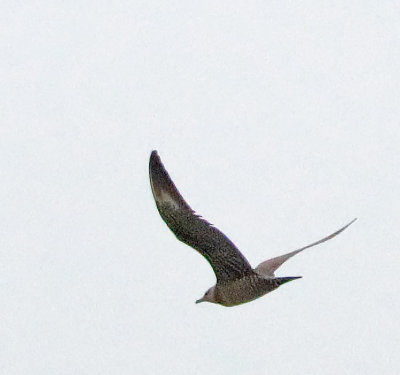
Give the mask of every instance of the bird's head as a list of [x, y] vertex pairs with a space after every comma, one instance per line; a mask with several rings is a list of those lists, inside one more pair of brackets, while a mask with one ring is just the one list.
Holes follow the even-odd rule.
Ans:
[[196, 304], [201, 302], [205, 302], [218, 303], [216, 298], [216, 294], [215, 285], [207, 290], [202, 298], [196, 301]]

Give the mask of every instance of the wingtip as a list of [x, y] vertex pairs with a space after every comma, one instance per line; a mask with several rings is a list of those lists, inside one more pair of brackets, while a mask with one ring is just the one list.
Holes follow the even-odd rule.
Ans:
[[348, 223], [348, 224], [343, 227], [343, 229], [345, 229], [355, 222], [358, 218], [357, 217], [355, 218]]
[[161, 161], [159, 156], [157, 150], [153, 150], [151, 153], [149, 160], [150, 169], [158, 163], [162, 162]]

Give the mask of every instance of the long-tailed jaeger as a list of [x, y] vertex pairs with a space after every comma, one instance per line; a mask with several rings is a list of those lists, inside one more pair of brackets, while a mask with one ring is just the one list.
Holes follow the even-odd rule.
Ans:
[[195, 302], [209, 302], [227, 306], [234, 306], [251, 301], [268, 293], [285, 283], [300, 278], [300, 276], [290, 277], [275, 277], [274, 272], [288, 259], [301, 251], [329, 240], [343, 231], [357, 219], [355, 219], [340, 229], [326, 237], [309, 245], [280, 256], [264, 261], [253, 269], [247, 260], [232, 242], [219, 230], [196, 213], [186, 202], [175, 186], [159, 157], [157, 151], [153, 151], [150, 156], [149, 169], [150, 181], [153, 195], [160, 215], [170, 229], [179, 240], [192, 247], [205, 257], [215, 272], [217, 283], [205, 292], [203, 297]]

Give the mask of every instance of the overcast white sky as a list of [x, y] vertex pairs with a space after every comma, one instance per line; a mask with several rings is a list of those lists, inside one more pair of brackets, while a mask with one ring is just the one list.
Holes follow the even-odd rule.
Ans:
[[[400, 9], [398, 1], [231, 1], [4, 1], [0, 7], [0, 374], [302, 374], [398, 374], [400, 363], [399, 287], [400, 249]], [[156, 148], [177, 185], [192, 207], [222, 230], [235, 242], [255, 267], [260, 261], [318, 240], [358, 216], [359, 220], [338, 238], [293, 258], [278, 271], [279, 276], [304, 276], [253, 303], [231, 308], [208, 304], [193, 304], [216, 281], [211, 268], [194, 250], [177, 241], [158, 215], [148, 184], [148, 156]]]

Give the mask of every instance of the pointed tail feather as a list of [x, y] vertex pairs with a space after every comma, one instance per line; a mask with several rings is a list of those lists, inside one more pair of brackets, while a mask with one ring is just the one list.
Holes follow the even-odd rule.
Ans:
[[298, 279], [303, 277], [301, 276], [297, 276], [295, 277], [280, 277], [273, 279], [276, 280], [278, 283], [278, 285], [282, 285], [293, 280]]

